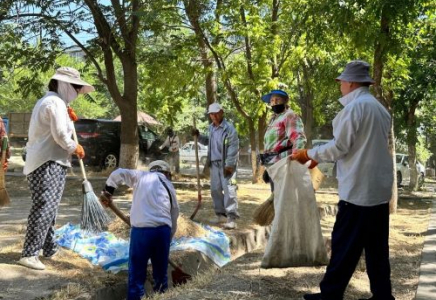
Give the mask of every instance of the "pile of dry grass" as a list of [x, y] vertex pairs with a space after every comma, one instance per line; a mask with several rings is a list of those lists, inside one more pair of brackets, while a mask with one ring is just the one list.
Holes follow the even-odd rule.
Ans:
[[[203, 237], [208, 233], [203, 227], [187, 218], [182, 214], [180, 214], [178, 220], [178, 224], [176, 233], [174, 238], [187, 237]], [[130, 229], [121, 219], [117, 218], [108, 226], [108, 231], [113, 233], [116, 236], [120, 238], [127, 239], [130, 237]]]

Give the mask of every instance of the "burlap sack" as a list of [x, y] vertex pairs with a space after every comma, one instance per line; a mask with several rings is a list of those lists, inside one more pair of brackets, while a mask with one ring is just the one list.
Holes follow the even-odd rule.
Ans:
[[270, 235], [261, 264], [262, 268], [278, 268], [301, 266], [310, 266], [327, 264], [328, 259], [320, 224], [320, 219], [310, 174], [307, 167], [287, 158], [285, 158], [268, 168], [268, 172], [274, 183], [274, 197], [275, 217], [273, 221]]

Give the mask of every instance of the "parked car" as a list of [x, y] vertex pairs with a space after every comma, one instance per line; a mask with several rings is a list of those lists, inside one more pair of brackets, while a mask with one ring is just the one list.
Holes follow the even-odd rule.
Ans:
[[[121, 122], [119, 121], [96, 119], [80, 119], [74, 123], [79, 143], [85, 150], [85, 157], [83, 161], [86, 166], [96, 166], [104, 169], [117, 167], [119, 163], [121, 141], [120, 137], [121, 129]], [[143, 124], [138, 124], [138, 128], [139, 158], [145, 163], [152, 160], [159, 159], [164, 159], [167, 153], [159, 150], [159, 146], [163, 143], [156, 134]], [[78, 161], [77, 157], [73, 155], [72, 160], [73, 165], [78, 165]], [[22, 156], [24, 161], [26, 154], [24, 148]]]
[[[399, 153], [397, 153], [396, 156], [397, 178], [397, 185], [399, 186], [405, 181], [410, 181], [410, 168], [408, 159], [408, 155]], [[425, 178], [425, 167], [418, 161], [416, 161], [416, 169], [418, 173], [418, 185], [421, 186], [423, 185]]]
[[[194, 142], [191, 141], [182, 146], [179, 151], [180, 151], [180, 161], [183, 162], [187, 162], [194, 163], [196, 162], [195, 151], [195, 146]], [[198, 153], [199, 161], [202, 165], [206, 164], [207, 157], [208, 147], [200, 143], [198, 143]]]

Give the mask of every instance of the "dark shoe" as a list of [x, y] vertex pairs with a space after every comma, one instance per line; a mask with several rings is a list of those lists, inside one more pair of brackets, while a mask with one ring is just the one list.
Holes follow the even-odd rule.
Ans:
[[378, 298], [373, 296], [370, 298], [361, 298], [358, 300], [384, 300], [384, 299], [387, 300], [394, 299], [394, 300], [396, 299], [392, 296], [388, 297], [389, 298], [383, 297], [383, 299], [382, 298]]
[[302, 297], [306, 300], [322, 300], [321, 295], [321, 293], [316, 293], [314, 294], [306, 294]]

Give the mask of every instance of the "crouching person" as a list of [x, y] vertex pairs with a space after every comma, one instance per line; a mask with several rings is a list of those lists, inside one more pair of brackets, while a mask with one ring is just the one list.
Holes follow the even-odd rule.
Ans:
[[167, 271], [169, 256], [170, 242], [176, 231], [179, 211], [175, 190], [171, 182], [170, 166], [164, 161], [158, 160], [149, 164], [149, 172], [129, 169], [118, 169], [111, 173], [100, 198], [103, 205], [108, 206], [111, 201], [114, 191], [119, 185], [123, 184], [133, 188], [133, 196], [130, 214], [131, 233], [129, 259], [128, 300], [140, 300], [145, 293], [144, 283], [146, 279], [147, 263], [150, 258], [152, 265], [154, 284], [153, 288], [155, 292], [164, 292], [168, 287]]

